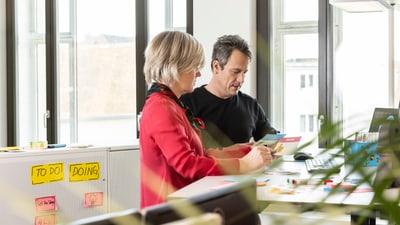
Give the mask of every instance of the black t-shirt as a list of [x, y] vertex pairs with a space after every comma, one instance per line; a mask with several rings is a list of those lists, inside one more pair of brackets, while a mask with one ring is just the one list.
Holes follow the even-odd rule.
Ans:
[[206, 148], [213, 147], [223, 147], [231, 145], [235, 143], [239, 143], [248, 142], [252, 136], [256, 141], [263, 137], [266, 133], [276, 133], [276, 131], [271, 125], [265, 114], [264, 110], [256, 100], [250, 96], [239, 91], [238, 94], [227, 99], [222, 99], [212, 94], [205, 89], [205, 85], [197, 88], [191, 93], [185, 94], [180, 98], [183, 103], [190, 108], [194, 115], [200, 118], [205, 122], [206, 128], [203, 132], [203, 141]]

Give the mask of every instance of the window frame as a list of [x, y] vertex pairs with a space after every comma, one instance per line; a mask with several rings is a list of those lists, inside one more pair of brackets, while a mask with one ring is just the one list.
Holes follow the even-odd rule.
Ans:
[[[51, 114], [47, 121], [47, 139], [49, 143], [56, 143], [59, 138], [59, 132], [60, 126], [58, 98], [59, 92], [57, 83], [59, 82], [57, 75], [58, 73], [58, 44], [71, 44], [72, 40], [71, 33], [62, 33], [58, 35], [57, 18], [57, 1], [49, 0], [45, 0], [46, 20], [45, 18], [46, 36], [46, 108]], [[17, 45], [17, 34], [16, 19], [17, 15], [16, 8], [16, 1], [12, 0], [6, 0], [6, 27], [7, 47], [6, 52], [7, 58], [6, 69], [7, 73], [6, 77], [7, 83], [7, 145], [12, 146], [16, 145], [20, 142], [19, 137], [19, 125], [18, 90]], [[136, 98], [137, 103], [136, 108], [137, 113], [141, 112], [145, 102], [146, 86], [143, 70], [144, 60], [143, 53], [148, 42], [148, 22], [146, 18], [148, 13], [147, 0], [143, 1], [138, 0], [135, 5], [136, 31]], [[193, 35], [193, 0], [186, 0], [187, 13], [186, 14], [187, 32]], [[76, 7], [76, 0], [72, 3], [71, 7]], [[71, 27], [70, 32], [74, 32], [75, 27]], [[76, 53], [72, 52], [72, 57], [76, 57]], [[166, 0], [171, 4], [173, 0]], [[137, 139], [140, 133], [137, 133]], [[70, 19], [74, 19], [73, 15]]]
[[17, 82], [16, 77], [16, 52], [15, 48], [16, 42], [16, 28], [12, 25], [15, 24], [15, 1], [6, 0], [6, 28], [7, 32], [6, 34], [7, 38], [6, 41], [7, 45], [6, 50], [7, 60], [6, 67], [7, 75], [6, 79], [7, 85], [7, 132], [7, 144], [11, 146], [18, 143], [17, 137], [15, 134], [19, 132], [17, 128], [19, 124], [17, 119], [18, 117], [18, 112], [16, 103], [17, 95], [17, 90], [16, 86]]
[[[329, 37], [332, 24], [331, 18], [332, 10], [328, 0], [323, 1], [318, 1], [318, 23], [316, 24], [318, 37], [318, 92], [319, 96], [317, 125], [321, 128], [326, 125], [332, 123], [336, 120], [341, 118], [333, 108], [333, 101], [332, 54], [332, 38]], [[273, 42], [270, 35], [273, 30], [273, 11], [278, 9], [273, 8], [271, 1], [257, 0], [257, 22], [256, 29], [258, 34], [257, 39], [257, 89], [257, 98], [265, 110], [268, 118], [274, 120], [277, 118], [272, 118], [272, 98], [276, 98], [283, 95], [277, 93], [272, 93], [272, 70], [271, 65], [273, 64], [272, 53], [271, 51]], [[330, 140], [323, 139], [318, 139], [318, 147], [326, 147]], [[291, 32], [289, 23], [282, 23], [281, 28], [287, 29], [287, 32]], [[304, 30], [309, 29], [311, 31], [316, 28], [306, 26], [302, 26], [302, 24], [295, 24]], [[282, 104], [279, 110], [283, 110]], [[265, 49], [271, 49], [266, 52]], [[335, 117], [332, 116], [336, 113]], [[338, 135], [341, 136], [340, 132]]]

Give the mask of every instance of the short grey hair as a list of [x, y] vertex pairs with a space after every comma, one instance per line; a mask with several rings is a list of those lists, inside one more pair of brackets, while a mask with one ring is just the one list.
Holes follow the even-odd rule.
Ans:
[[252, 54], [248, 44], [245, 40], [238, 35], [224, 35], [220, 37], [219, 37], [215, 43], [213, 47], [212, 57], [211, 62], [211, 69], [213, 69], [213, 64], [214, 60], [218, 61], [221, 67], [221, 69], [224, 69], [224, 67], [227, 63], [233, 51], [234, 50], [238, 50], [247, 56], [250, 61], [252, 58]]
[[205, 63], [205, 57], [204, 50], [200, 42], [191, 35], [180, 31], [164, 31], [155, 36], [146, 48], [145, 53], [145, 62], [143, 71], [145, 76], [146, 83], [149, 85], [153, 82], [159, 82], [168, 85], [175, 81], [179, 81], [179, 72], [187, 72], [191, 70], [198, 70], [204, 67]]

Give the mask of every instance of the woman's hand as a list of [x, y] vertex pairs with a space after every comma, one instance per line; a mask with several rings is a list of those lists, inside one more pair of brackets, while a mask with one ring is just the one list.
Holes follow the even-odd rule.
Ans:
[[256, 170], [260, 169], [263, 167], [270, 165], [272, 162], [273, 157], [271, 154], [271, 148], [266, 147], [262, 145], [258, 145], [260, 146], [253, 146], [250, 152], [243, 157], [239, 159], [240, 165], [240, 173], [247, 173]]
[[237, 143], [227, 147], [225, 147], [221, 150], [235, 150], [242, 149], [248, 147], [252, 145], [252, 143], [248, 142], [246, 143]]
[[251, 145], [250, 143], [238, 143], [240, 144], [235, 144], [227, 147], [223, 147], [222, 149], [211, 148], [206, 150], [206, 154], [208, 157], [219, 158], [239, 158], [243, 157], [250, 151]]

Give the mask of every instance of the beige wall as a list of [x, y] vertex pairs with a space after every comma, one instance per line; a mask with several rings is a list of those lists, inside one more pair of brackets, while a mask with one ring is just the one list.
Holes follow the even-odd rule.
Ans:
[[[203, 45], [205, 49], [206, 59], [206, 65], [202, 71], [202, 76], [197, 80], [196, 85], [207, 84], [211, 76], [210, 62], [212, 47], [217, 38], [225, 34], [237, 34], [247, 40], [249, 44], [254, 56], [256, 55], [256, 0], [194, 0], [193, 3], [194, 13], [193, 17], [194, 35]], [[256, 96], [256, 63], [254, 59], [250, 66], [242, 91], [251, 95]]]

